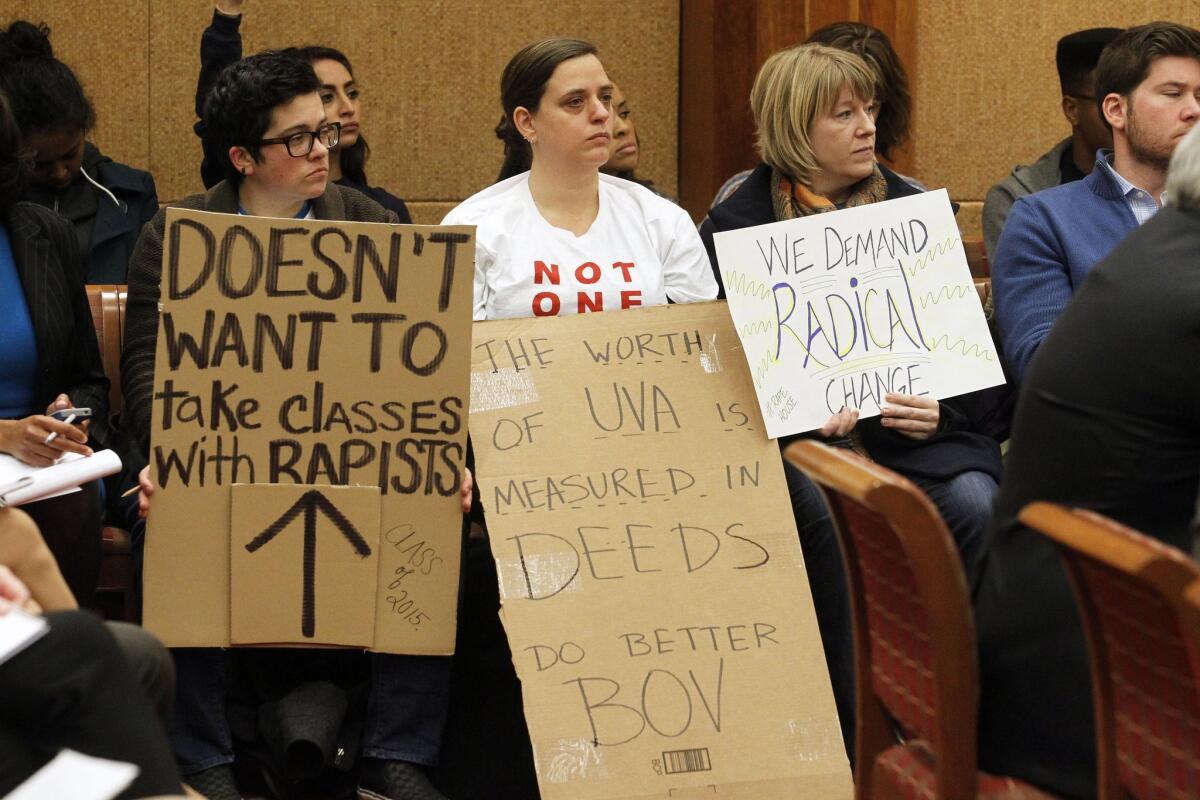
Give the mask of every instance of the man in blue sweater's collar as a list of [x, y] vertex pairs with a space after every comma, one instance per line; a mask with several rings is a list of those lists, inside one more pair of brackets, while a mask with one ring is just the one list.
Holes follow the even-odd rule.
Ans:
[[1003, 227], [992, 268], [993, 294], [1003, 353], [1012, 380], [1019, 383], [1034, 352], [1093, 265], [1107, 255], [1125, 236], [1152, 216], [1163, 204], [1167, 165], [1174, 148], [1200, 117], [1200, 31], [1177, 24], [1158, 22], [1127, 29], [1104, 49], [1096, 69], [1096, 95], [1101, 114], [1113, 132], [1113, 151], [1099, 151], [1096, 169], [1082, 181], [1041, 191], [1018, 200]]

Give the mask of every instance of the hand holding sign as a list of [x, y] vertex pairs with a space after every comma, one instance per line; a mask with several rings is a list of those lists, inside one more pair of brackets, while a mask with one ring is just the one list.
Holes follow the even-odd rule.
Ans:
[[940, 418], [940, 403], [931, 397], [897, 394], [887, 394], [884, 398], [886, 404], [881, 409], [881, 425], [914, 439], [926, 439], [938, 430]]

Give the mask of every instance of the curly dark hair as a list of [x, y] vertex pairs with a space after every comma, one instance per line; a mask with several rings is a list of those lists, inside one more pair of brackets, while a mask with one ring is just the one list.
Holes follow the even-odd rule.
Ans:
[[501, 78], [501, 100], [504, 113], [495, 130], [496, 137], [504, 143], [504, 162], [496, 181], [516, 175], [529, 169], [533, 161], [530, 147], [517, 130], [513, 122], [513, 114], [519, 106], [536, 113], [547, 84], [558, 65], [568, 60], [587, 55], [598, 55], [597, 47], [583, 40], [559, 37], [543, 40], [526, 46], [516, 53], [506, 65]]
[[17, 125], [25, 134], [44, 131], [73, 130], [90, 131], [95, 124], [95, 113], [77, 78], [67, 65], [55, 58], [49, 38], [50, 29], [44, 23], [38, 25], [22, 20], [16, 20], [0, 33], [0, 87], [8, 96], [11, 111]]
[[876, 99], [880, 105], [876, 126], [876, 151], [885, 158], [890, 158], [892, 149], [902, 146], [908, 138], [912, 112], [912, 104], [906, 72], [888, 37], [880, 30], [866, 23], [845, 21], [829, 24], [812, 33], [807, 41], [854, 53], [862, 58], [876, 75]]
[[[317, 92], [320, 84], [310, 63], [294, 47], [286, 50], [268, 50], [252, 55], [230, 65], [220, 73], [208, 94], [204, 106], [204, 121], [208, 132], [223, 155], [236, 146], [245, 147], [255, 161], [259, 160], [261, 152], [260, 142], [270, 125], [273, 110], [299, 96]], [[227, 178], [237, 186], [243, 178], [229, 158], [223, 157], [223, 167]]]

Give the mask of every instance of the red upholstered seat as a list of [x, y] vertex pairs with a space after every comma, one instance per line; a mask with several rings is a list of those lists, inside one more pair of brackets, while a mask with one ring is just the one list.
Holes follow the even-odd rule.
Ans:
[[[873, 781], [874, 785], [885, 785], [889, 787], [889, 796], [911, 800], [933, 800], [938, 797], [936, 790], [935, 758], [928, 743], [918, 740], [886, 749], [875, 761]], [[1008, 777], [1000, 777], [979, 771], [976, 797], [981, 800], [1045, 800], [1051, 796], [1029, 785]]]
[[973, 622], [964, 574], [950, 534], [935, 507], [919, 488], [902, 477], [852, 453], [806, 439], [789, 447], [784, 455], [820, 487], [830, 507], [845, 558], [851, 598], [855, 643], [857, 737], [855, 767], [855, 789], [858, 800], [885, 798], [1049, 798], [1047, 794], [1016, 780], [977, 772], [976, 761], [977, 669]]
[[1021, 521], [1052, 539], [1063, 558], [1075, 590], [1088, 643], [1096, 711], [1100, 797], [1105, 799], [1176, 800], [1200, 797], [1200, 697], [1197, 693], [1200, 637], [1200, 567], [1185, 554], [1100, 515], [1046, 503], [1034, 503], [1022, 510]]

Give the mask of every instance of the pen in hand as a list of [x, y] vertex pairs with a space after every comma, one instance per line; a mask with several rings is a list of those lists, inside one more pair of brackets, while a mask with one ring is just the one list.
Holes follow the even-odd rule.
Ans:
[[[49, 434], [44, 441], [45, 446], [50, 444], [58, 437], [58, 432], [54, 431]], [[73, 423], [76, 418], [76, 414], [71, 414], [63, 421], [67, 424]]]

